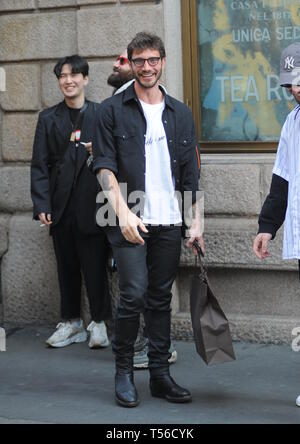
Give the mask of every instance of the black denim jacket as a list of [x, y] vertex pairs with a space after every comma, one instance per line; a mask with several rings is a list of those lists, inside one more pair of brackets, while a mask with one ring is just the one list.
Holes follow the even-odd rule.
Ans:
[[[135, 93], [134, 84], [131, 84], [124, 92], [107, 99], [100, 106], [96, 118], [95, 130], [93, 140], [93, 171], [97, 173], [99, 169], [109, 169], [114, 173], [119, 183], [127, 183], [127, 195], [138, 190], [144, 193], [145, 189], [146, 158], [145, 148], [146, 122], [141, 105]], [[165, 101], [165, 108], [162, 116], [162, 120], [166, 135], [175, 187], [184, 196], [184, 191], [192, 191], [192, 202], [195, 203], [200, 171], [200, 153], [192, 115], [191, 110], [182, 103], [166, 94], [163, 90]], [[134, 204], [127, 201], [128, 207], [132, 208]]]

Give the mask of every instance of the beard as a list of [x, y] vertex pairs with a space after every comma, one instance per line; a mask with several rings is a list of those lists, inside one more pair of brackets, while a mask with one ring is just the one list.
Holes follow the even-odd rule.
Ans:
[[133, 75], [130, 73], [126, 73], [126, 75], [123, 74], [119, 72], [114, 72], [108, 77], [107, 81], [108, 85], [109, 85], [117, 89], [124, 85], [127, 82], [133, 79]]
[[144, 88], [149, 89], [153, 87], [157, 84], [160, 79], [162, 75], [162, 68], [157, 74], [157, 75], [154, 81], [150, 84], [144, 84], [141, 79], [140, 79], [138, 75], [135, 74], [134, 76], [135, 80], [139, 83], [140, 86]]

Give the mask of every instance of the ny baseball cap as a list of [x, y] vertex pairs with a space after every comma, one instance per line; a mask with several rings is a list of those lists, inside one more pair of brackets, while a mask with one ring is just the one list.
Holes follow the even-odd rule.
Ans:
[[296, 85], [300, 85], [300, 42], [294, 42], [283, 50], [281, 54], [280, 63], [280, 71], [279, 82], [280, 86]]

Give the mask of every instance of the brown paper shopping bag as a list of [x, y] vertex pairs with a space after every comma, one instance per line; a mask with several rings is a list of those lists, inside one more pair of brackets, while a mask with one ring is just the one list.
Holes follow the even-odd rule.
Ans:
[[210, 286], [206, 270], [201, 259], [201, 249], [198, 243], [194, 243], [198, 251], [199, 263], [198, 273], [191, 277], [190, 300], [190, 307], [192, 324], [196, 349], [198, 353], [207, 364], [216, 364], [235, 360], [235, 356], [228, 321], [215, 296]]

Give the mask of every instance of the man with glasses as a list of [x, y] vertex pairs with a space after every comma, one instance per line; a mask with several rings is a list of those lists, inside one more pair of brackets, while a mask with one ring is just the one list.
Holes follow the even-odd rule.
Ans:
[[[132, 68], [130, 63], [128, 59], [127, 48], [116, 59], [113, 66], [113, 73], [108, 76], [107, 82], [109, 85], [115, 88], [113, 94], [118, 94], [125, 90], [134, 80]], [[141, 369], [147, 369], [149, 364], [148, 353], [148, 341], [145, 335], [145, 331], [143, 335], [138, 335], [134, 348], [134, 361], [133, 359], [134, 368]], [[170, 353], [169, 364], [177, 362], [177, 352], [174, 347], [173, 343], [171, 342], [169, 353]]]
[[[139, 327], [140, 312], [144, 312], [146, 331], [149, 342], [150, 389], [152, 396], [163, 398], [170, 402], [184, 403], [192, 400], [189, 391], [176, 384], [169, 374], [170, 318], [171, 289], [177, 273], [181, 247], [182, 218], [177, 192], [190, 192], [193, 205], [193, 221], [187, 246], [191, 247], [195, 239], [203, 246], [203, 240], [200, 231], [200, 222], [196, 216], [196, 195], [198, 184], [200, 163], [197, 140], [191, 111], [183, 104], [167, 95], [158, 83], [165, 65], [165, 48], [160, 38], [152, 34], [138, 33], [127, 48], [128, 54], [135, 80], [125, 91], [101, 103], [97, 117], [93, 141], [94, 169], [98, 176], [102, 189], [117, 217], [118, 225], [111, 223], [106, 229], [117, 265], [119, 277], [120, 300], [116, 316], [114, 338], [112, 343], [116, 361], [115, 398], [118, 404], [125, 407], [136, 407], [139, 400], [133, 377], [133, 363], [134, 345]], [[140, 208], [135, 214], [134, 207], [136, 201], [131, 200], [133, 193], [140, 198]]]

